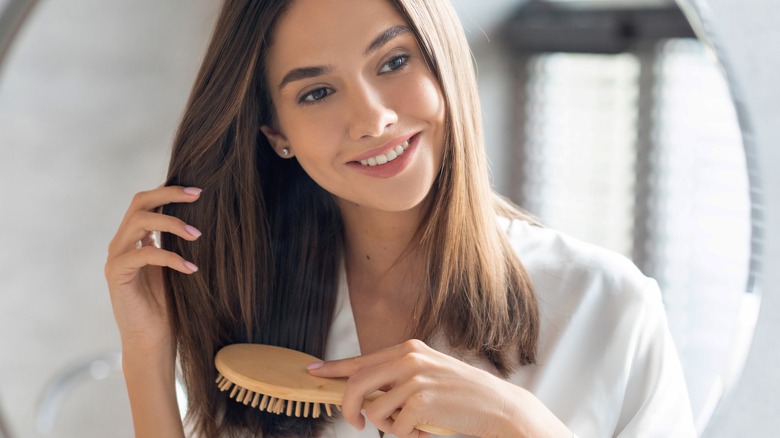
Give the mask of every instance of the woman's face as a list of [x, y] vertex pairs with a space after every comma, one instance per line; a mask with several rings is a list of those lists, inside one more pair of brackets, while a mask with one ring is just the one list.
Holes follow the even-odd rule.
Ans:
[[337, 197], [341, 205], [357, 205], [385, 211], [404, 211], [419, 205], [429, 192], [439, 168], [443, 150], [445, 106], [440, 88], [434, 75], [428, 68], [414, 36], [400, 13], [387, 0], [296, 0], [278, 22], [266, 60], [268, 83], [278, 120], [277, 128], [262, 127], [278, 154], [286, 147], [311, 177], [322, 187]]

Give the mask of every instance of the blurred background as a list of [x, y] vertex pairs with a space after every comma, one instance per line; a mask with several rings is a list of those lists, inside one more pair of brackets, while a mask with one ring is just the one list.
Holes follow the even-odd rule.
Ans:
[[[681, 356], [699, 431], [706, 437], [775, 436], [780, 428], [780, 349], [775, 334], [780, 332], [780, 276], [770, 268], [780, 262], [778, 173], [780, 133], [774, 128], [780, 117], [780, 87], [774, 81], [779, 62], [769, 55], [780, 46], [780, 33], [773, 24], [780, 18], [780, 5], [770, 0], [752, 0], [749, 7], [724, 0], [689, 0], [680, 5], [666, 0], [586, 1], [454, 0], [468, 33], [477, 66], [494, 187], [537, 216], [544, 224], [627, 255], [662, 286], [671, 330]], [[0, 437], [132, 437], [129, 409], [119, 366], [119, 341], [102, 272], [108, 243], [134, 193], [162, 184], [173, 136], [216, 17], [219, 1], [84, 0], [36, 1], [0, 0], [0, 182], [6, 190], [0, 190]]]

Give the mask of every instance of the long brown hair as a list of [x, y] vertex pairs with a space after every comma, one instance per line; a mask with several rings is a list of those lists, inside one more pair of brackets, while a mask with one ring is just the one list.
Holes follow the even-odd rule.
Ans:
[[[193, 204], [167, 205], [163, 211], [203, 230], [203, 237], [192, 243], [166, 235], [162, 245], [201, 266], [199, 273], [189, 276], [165, 270], [171, 322], [189, 401], [188, 418], [196, 432], [206, 436], [252, 434], [267, 436], [317, 436], [323, 422], [266, 414], [234, 402], [217, 392], [213, 359], [219, 348], [230, 343], [253, 342], [284, 346], [322, 357], [334, 309], [343, 244], [342, 220], [335, 200], [306, 174], [297, 161], [278, 158], [259, 129], [273, 121], [274, 111], [265, 81], [264, 56], [272, 41], [274, 25], [284, 13], [290, 1], [226, 0], [174, 143], [167, 184], [203, 187], [201, 199]], [[522, 213], [493, 195], [488, 178], [475, 78], [467, 43], [456, 15], [446, 0], [392, 0], [412, 28], [433, 72], [437, 75], [448, 108], [443, 163], [430, 194], [430, 207], [418, 231], [419, 247], [428, 264], [424, 305], [411, 337], [427, 340], [442, 332], [452, 348], [484, 355], [506, 376], [514, 365], [534, 362], [539, 320], [531, 282], [496, 221], [497, 214], [522, 218]], [[508, 352], [518, 350], [520, 357], [509, 357]]]

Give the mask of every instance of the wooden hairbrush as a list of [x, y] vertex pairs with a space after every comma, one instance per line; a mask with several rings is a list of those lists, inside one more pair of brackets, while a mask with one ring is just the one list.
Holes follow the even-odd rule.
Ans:
[[[323, 412], [330, 417], [334, 407], [340, 410], [346, 387], [347, 378], [324, 378], [311, 375], [307, 369], [307, 365], [321, 360], [303, 352], [275, 346], [255, 344], [234, 344], [223, 347], [215, 356], [215, 364], [219, 373], [216, 382], [222, 392], [230, 391], [229, 396], [239, 402], [267, 412], [298, 417], [309, 417], [318, 418]], [[417, 425], [418, 430], [437, 435], [453, 435], [453, 431], [430, 425]], [[367, 396], [363, 408], [383, 394], [383, 391], [377, 391]], [[397, 412], [391, 416], [397, 417]]]

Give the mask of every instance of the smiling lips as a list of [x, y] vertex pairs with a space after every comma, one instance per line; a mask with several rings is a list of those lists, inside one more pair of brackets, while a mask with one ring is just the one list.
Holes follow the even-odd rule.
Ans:
[[388, 152], [384, 154], [380, 154], [370, 158], [359, 161], [361, 165], [370, 167], [379, 166], [383, 165], [394, 160], [404, 153], [408, 149], [409, 145], [409, 141], [408, 139]]

